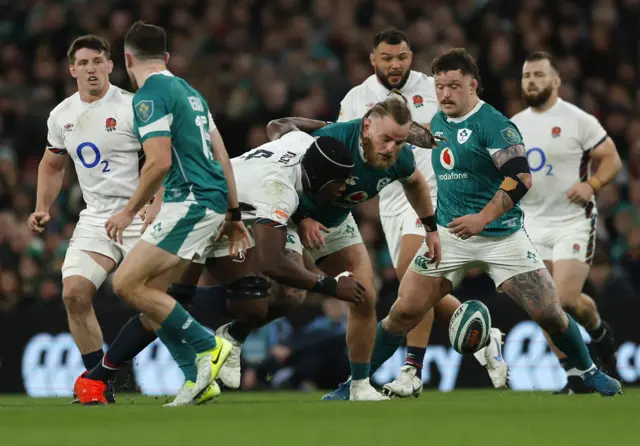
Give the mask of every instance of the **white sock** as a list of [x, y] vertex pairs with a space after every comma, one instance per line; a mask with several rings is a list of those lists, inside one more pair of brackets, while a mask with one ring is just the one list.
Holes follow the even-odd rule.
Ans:
[[596, 367], [595, 364], [592, 363], [591, 367], [588, 369], [583, 371], [576, 369], [577, 375], [582, 376], [580, 377], [584, 378], [584, 375], [592, 371], [597, 368]]

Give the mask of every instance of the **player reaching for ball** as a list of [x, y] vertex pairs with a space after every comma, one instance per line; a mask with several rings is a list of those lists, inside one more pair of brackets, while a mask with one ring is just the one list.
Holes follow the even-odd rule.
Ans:
[[[528, 56], [523, 66], [522, 79], [523, 98], [529, 107], [511, 118], [520, 130], [528, 148], [527, 152], [534, 185], [521, 202], [525, 217], [525, 227], [542, 260], [552, 274], [561, 304], [589, 332], [595, 352], [608, 373], [615, 369], [615, 346], [612, 329], [601, 317], [593, 299], [582, 292], [589, 271], [595, 248], [597, 212], [594, 196], [602, 186], [613, 180], [623, 166], [613, 141], [595, 117], [560, 99], [557, 93], [561, 83], [552, 55], [542, 52], [535, 52]], [[565, 354], [555, 350], [570, 378], [562, 393], [583, 392], [587, 390]], [[590, 175], [592, 159], [598, 161], [600, 165], [594, 175]]]
[[[413, 121], [426, 127], [438, 109], [433, 77], [410, 69], [413, 55], [408, 38], [403, 32], [396, 29], [388, 29], [379, 33], [375, 37], [370, 58], [375, 71], [366, 81], [350, 90], [343, 100], [338, 121], [342, 122], [362, 117], [372, 105], [385, 99], [394, 91], [407, 98]], [[379, 203], [381, 222], [390, 255], [399, 280], [403, 278], [413, 258], [424, 240], [425, 231], [416, 213], [407, 200], [400, 183], [395, 182], [381, 190]], [[452, 316], [461, 303], [458, 299], [449, 294], [436, 304], [433, 311], [429, 311], [421, 323], [407, 335], [407, 357], [397, 379], [384, 386], [384, 391], [398, 397], [418, 396], [423, 389], [422, 369], [434, 316], [444, 327], [448, 327]], [[486, 368], [494, 386], [498, 388], [507, 385], [508, 367], [502, 356], [502, 333], [496, 328], [490, 331], [491, 341], [488, 346], [475, 353], [475, 357]], [[422, 148], [417, 144], [413, 151], [417, 167], [422, 173], [428, 183], [433, 203], [437, 206], [437, 186], [429, 150]]]
[[[531, 177], [521, 136], [516, 126], [491, 106], [478, 98], [479, 74], [474, 58], [465, 49], [453, 49], [434, 59], [432, 66], [440, 110], [432, 120], [431, 129], [434, 135], [446, 138], [432, 153], [432, 161], [438, 184], [438, 202], [437, 223], [442, 245], [442, 259], [439, 267], [429, 262], [424, 245], [414, 259], [400, 286], [399, 295], [388, 316], [379, 323], [371, 365], [372, 372], [383, 364], [395, 351], [407, 333], [419, 323], [427, 312], [463, 278], [467, 269], [480, 265], [484, 266], [497, 287], [506, 293], [528, 313], [550, 336], [555, 345], [567, 355], [567, 359], [582, 378], [586, 386], [603, 395], [612, 396], [621, 392], [620, 383], [599, 370], [593, 363], [576, 322], [562, 310], [552, 278], [523, 228], [523, 214], [517, 204], [531, 187]], [[335, 393], [345, 392], [348, 386], [344, 384]]]

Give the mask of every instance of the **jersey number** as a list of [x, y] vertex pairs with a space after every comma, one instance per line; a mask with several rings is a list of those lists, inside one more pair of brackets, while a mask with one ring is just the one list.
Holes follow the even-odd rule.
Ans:
[[[109, 166], [109, 162], [106, 160], [101, 160], [101, 154], [97, 146], [90, 142], [83, 142], [78, 146], [76, 151], [78, 158], [83, 165], [87, 168], [93, 168], [101, 164], [104, 166], [102, 172], [110, 172]], [[94, 154], [94, 160], [89, 163], [85, 160], [84, 156], [83, 151], [87, 147], [93, 150]]]
[[526, 153], [531, 172], [538, 172], [546, 168], [546, 175], [549, 176], [553, 175], [552, 171], [554, 166], [546, 163], [547, 159], [545, 154], [541, 148], [534, 147], [529, 149], [528, 149]]
[[199, 127], [201, 139], [202, 146], [205, 156], [209, 161], [213, 161], [213, 156], [211, 148], [209, 143], [210, 137], [207, 127], [208, 117], [200, 115], [195, 117], [195, 124]]

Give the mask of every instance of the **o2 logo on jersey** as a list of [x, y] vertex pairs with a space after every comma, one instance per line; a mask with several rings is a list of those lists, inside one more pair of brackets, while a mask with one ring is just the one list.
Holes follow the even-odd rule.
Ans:
[[[77, 156], [79, 160], [83, 165], [85, 167], [90, 169], [102, 164], [103, 168], [102, 172], [110, 172], [109, 166], [109, 162], [106, 160], [102, 160], [100, 151], [96, 145], [90, 142], [83, 142], [77, 147], [76, 152]], [[86, 160], [91, 158], [89, 154], [93, 150], [93, 160], [89, 162]]]
[[440, 158], [441, 164], [445, 169], [450, 170], [454, 169], [455, 165], [455, 161], [453, 153], [453, 151], [448, 147], [442, 150], [440, 154]]
[[547, 164], [547, 160], [546, 156], [544, 152], [541, 148], [533, 147], [528, 149], [526, 153], [530, 169], [532, 173], [538, 172], [544, 169], [547, 176], [553, 175], [553, 167], [551, 164]]
[[345, 197], [345, 201], [355, 204], [360, 203], [365, 201], [369, 198], [367, 193], [363, 191], [357, 191], [359, 192], [354, 192]]

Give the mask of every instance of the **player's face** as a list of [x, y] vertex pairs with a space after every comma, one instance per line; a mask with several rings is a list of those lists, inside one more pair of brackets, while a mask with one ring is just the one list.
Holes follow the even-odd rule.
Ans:
[[410, 50], [406, 42], [396, 45], [391, 45], [382, 41], [370, 56], [370, 60], [375, 70], [376, 75], [383, 86], [390, 90], [393, 89], [400, 89], [405, 85], [410, 73], [410, 69], [413, 54]]
[[104, 52], [100, 52], [87, 48], [82, 48], [76, 51], [74, 63], [69, 67], [71, 75], [77, 80], [79, 90], [88, 92], [91, 95], [96, 95], [104, 89], [109, 80], [109, 75], [113, 68], [113, 62], [109, 60]]
[[478, 86], [478, 82], [470, 75], [464, 74], [459, 70], [435, 74], [434, 76], [436, 88], [436, 94], [441, 109], [448, 117], [458, 117], [463, 115], [467, 110], [470, 102]]
[[524, 63], [521, 83], [523, 99], [528, 106], [538, 107], [546, 103], [553, 94], [560, 86], [560, 80], [558, 75], [550, 64], [548, 60], [529, 61]]
[[316, 196], [318, 202], [323, 203], [328, 203], [340, 196], [345, 192], [346, 188], [346, 184], [344, 180], [337, 180], [329, 183], [322, 187]]
[[408, 138], [411, 125], [411, 120], [403, 125], [398, 124], [394, 119], [388, 116], [382, 117], [374, 116], [363, 120], [363, 147], [367, 161], [375, 168], [379, 170], [388, 169], [396, 163], [399, 154], [407, 138]]

